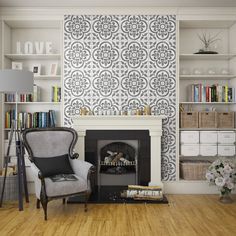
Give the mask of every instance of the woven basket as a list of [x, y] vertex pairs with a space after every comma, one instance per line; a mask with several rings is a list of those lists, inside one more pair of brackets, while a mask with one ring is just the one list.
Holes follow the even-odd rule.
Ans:
[[[7, 175], [5, 184], [4, 195], [3, 200], [5, 201], [9, 201], [17, 200], [18, 198], [18, 184], [17, 175], [12, 175], [14, 176], [8, 176]], [[3, 183], [4, 177], [2, 176], [0, 176], [0, 191], [2, 192]]]
[[184, 161], [180, 162], [180, 178], [187, 180], [206, 180], [206, 176], [205, 178], [206, 172], [207, 170], [211, 163], [212, 162], [206, 161]]
[[198, 128], [198, 112], [181, 112], [180, 115], [180, 127], [183, 128]]
[[199, 128], [217, 128], [217, 113], [215, 112], [207, 112], [201, 111], [203, 112], [199, 112]]
[[234, 128], [234, 112], [218, 112], [217, 114], [217, 118], [218, 128]]

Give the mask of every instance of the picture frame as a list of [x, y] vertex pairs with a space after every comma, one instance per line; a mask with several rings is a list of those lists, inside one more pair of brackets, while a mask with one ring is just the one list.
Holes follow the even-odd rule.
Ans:
[[50, 75], [54, 75], [53, 76], [57, 75], [57, 73], [58, 63], [51, 63], [50, 68]]
[[33, 75], [39, 76], [41, 73], [41, 64], [34, 64], [32, 67], [32, 72], [35, 74]]
[[12, 69], [17, 70], [22, 70], [23, 68], [23, 63], [21, 62], [14, 62], [13, 60], [12, 65]]

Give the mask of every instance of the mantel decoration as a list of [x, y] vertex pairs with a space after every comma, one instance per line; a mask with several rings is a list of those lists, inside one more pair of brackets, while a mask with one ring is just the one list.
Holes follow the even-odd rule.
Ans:
[[220, 33], [220, 32], [212, 36], [211, 37], [210, 33], [203, 32], [201, 35], [197, 34], [198, 36], [198, 37], [203, 44], [203, 48], [201, 49], [197, 52], [194, 54], [218, 54], [218, 52], [212, 50], [212, 46], [215, 42], [220, 40], [221, 39], [217, 38]]
[[234, 188], [234, 184], [236, 180], [236, 171], [235, 166], [231, 161], [222, 159], [218, 159], [211, 164], [206, 174], [206, 177], [209, 182], [216, 185], [219, 189], [221, 193], [220, 196], [220, 202], [225, 203], [232, 203], [233, 201], [231, 197], [231, 192]]

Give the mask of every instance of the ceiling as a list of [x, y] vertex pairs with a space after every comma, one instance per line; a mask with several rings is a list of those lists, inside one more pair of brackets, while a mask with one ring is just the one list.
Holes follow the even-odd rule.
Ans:
[[0, 0], [0, 7], [236, 7], [236, 0]]

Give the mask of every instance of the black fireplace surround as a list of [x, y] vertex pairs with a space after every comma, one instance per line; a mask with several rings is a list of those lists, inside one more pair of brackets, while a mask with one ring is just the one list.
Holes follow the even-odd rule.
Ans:
[[[99, 140], [138, 140], [138, 185], [147, 185], [150, 181], [150, 138], [148, 130], [87, 130], [85, 138], [85, 160], [91, 163], [97, 167], [98, 165], [98, 149], [97, 145]], [[94, 183], [96, 186], [98, 185], [97, 176], [98, 175], [94, 175]]]

